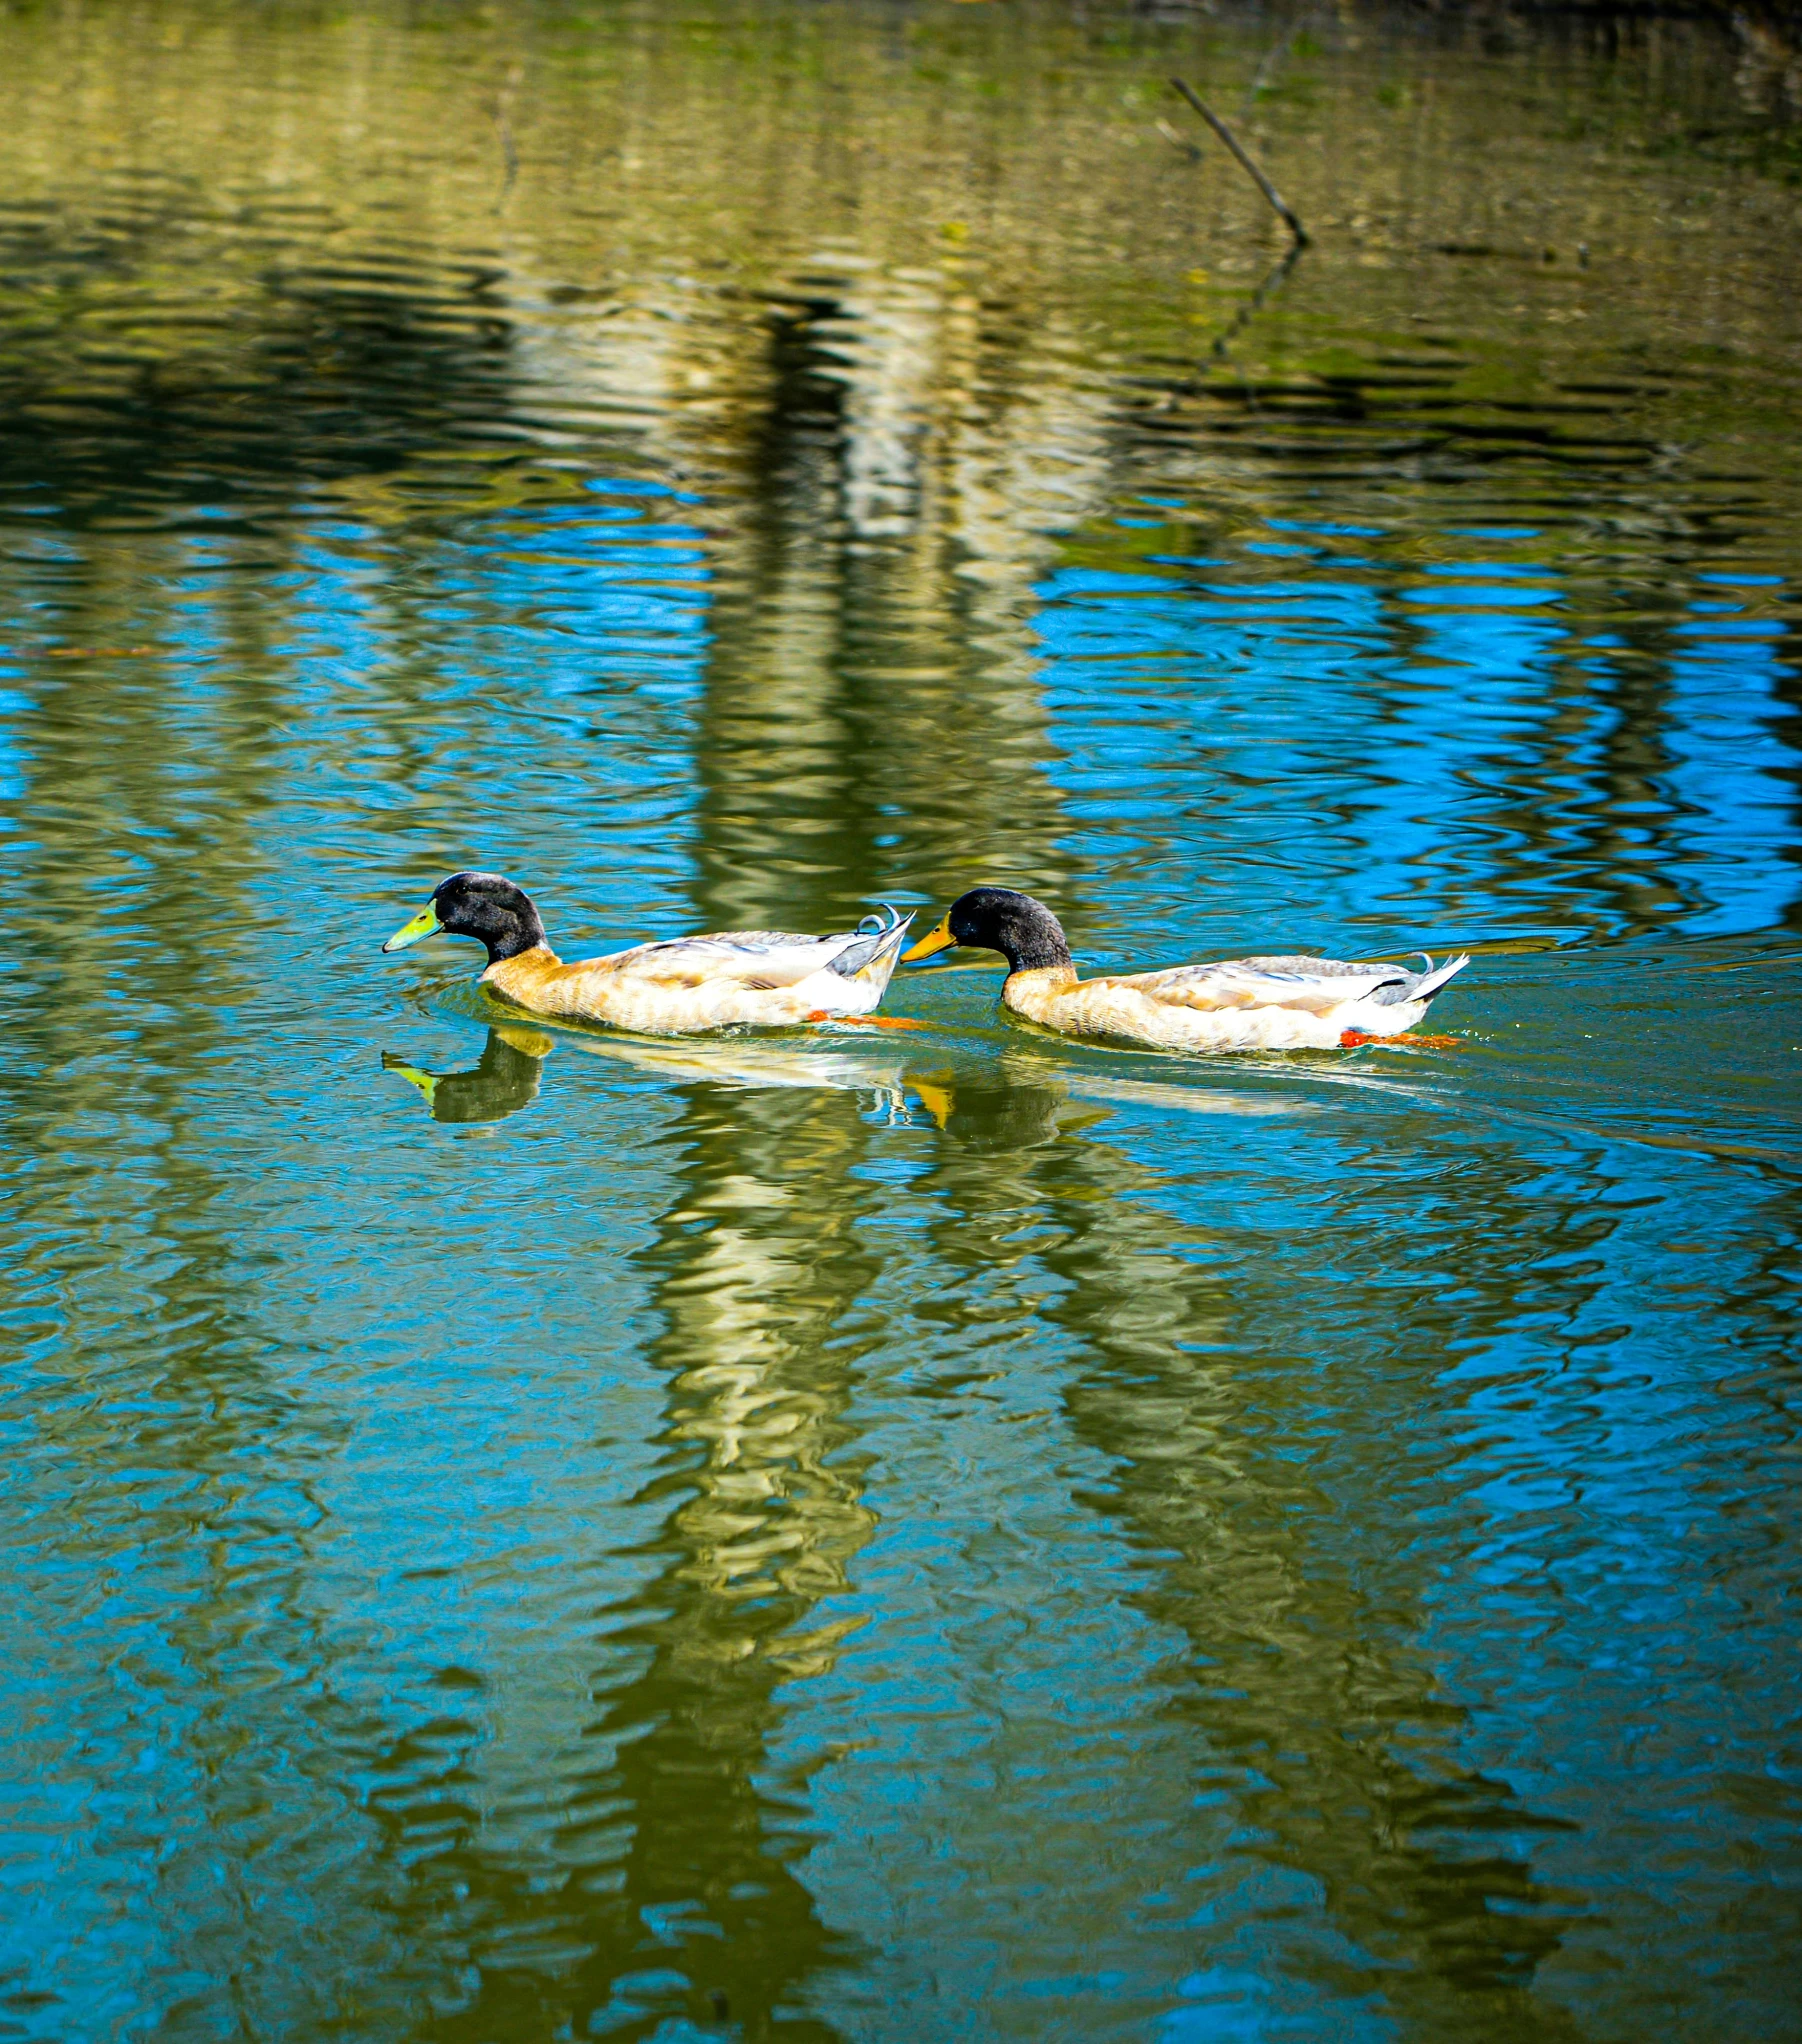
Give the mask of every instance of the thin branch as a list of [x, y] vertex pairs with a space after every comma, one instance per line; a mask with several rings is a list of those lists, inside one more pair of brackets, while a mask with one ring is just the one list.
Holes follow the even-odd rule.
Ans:
[[1173, 78], [1169, 82], [1209, 126], [1254, 181], [1264, 196], [1288, 228], [1298, 248], [1310, 246], [1310, 239], [1299, 218], [1283, 198], [1228, 125], [1209, 108], [1185, 81]]

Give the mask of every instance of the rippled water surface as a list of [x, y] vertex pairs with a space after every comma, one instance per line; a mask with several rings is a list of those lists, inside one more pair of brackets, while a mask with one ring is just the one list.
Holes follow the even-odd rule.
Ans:
[[[0, 797], [4, 1435], [0, 2036], [37, 2040], [539, 2039], [1768, 2040], [1802, 2036], [1796, 1234], [1802, 1111], [1797, 164], [1781, 48], [1691, 25], [947, 5], [47, 5], [0, 15]], [[1433, 1016], [1463, 1047], [1202, 1062], [1076, 1046], [1002, 1022], [989, 961], [902, 977], [887, 1006], [926, 1027], [677, 1044], [521, 1027], [484, 1010], [468, 945], [377, 951], [444, 872], [469, 864], [517, 876], [568, 955], [707, 926], [827, 927], [995, 878], [1051, 899], [1084, 961], [1119, 967], [1261, 950], [1476, 953]], [[1177, 72], [1243, 125], [1315, 240], [1296, 262], [1261, 198], [1165, 86]]]

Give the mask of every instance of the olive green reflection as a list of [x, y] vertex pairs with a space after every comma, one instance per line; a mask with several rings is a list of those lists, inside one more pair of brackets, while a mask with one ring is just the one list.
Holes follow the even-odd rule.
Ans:
[[[1044, 887], [1068, 899], [1078, 868], [1057, 845], [1066, 832], [1061, 800], [1045, 771], [1052, 753], [1024, 611], [1039, 553], [1017, 522], [993, 514], [994, 474], [1058, 456], [1094, 400], [1068, 377], [1047, 376], [1008, 323], [950, 316], [936, 295], [867, 276], [771, 319], [760, 409], [746, 415], [742, 457], [749, 497], [723, 554], [694, 760], [701, 791], [694, 911], [703, 924], [819, 927], [886, 886], [932, 891], [949, 874], [1039, 875]], [[940, 384], [979, 381], [1003, 394], [982, 418], [947, 422], [932, 439], [893, 426], [894, 416], [925, 418]], [[952, 521], [990, 556], [980, 585], [949, 543]]]
[[[851, 1406], [861, 1356], [876, 1338], [866, 1305], [880, 1263], [858, 1236], [871, 1193], [852, 1172], [870, 1147], [859, 1094], [900, 1084], [892, 1063], [855, 1053], [826, 1083], [798, 1081], [791, 1068], [806, 1057], [730, 1045], [717, 1081], [673, 1080], [681, 1111], [662, 1139], [679, 1162], [677, 1198], [638, 1257], [660, 1325], [647, 1360], [669, 1383], [656, 1443], [659, 1472], [638, 1502], [661, 1515], [642, 1551], [654, 1565], [638, 1591], [599, 1615], [590, 1764], [561, 1781], [557, 1842], [566, 1877], [548, 1889], [466, 1822], [455, 1841], [414, 1866], [396, 1909], [407, 1936], [435, 1942], [454, 1921], [479, 1959], [481, 1980], [462, 2009], [421, 2027], [446, 2040], [542, 2033], [563, 2024], [651, 2028], [660, 2017], [731, 2023], [744, 2038], [826, 2039], [836, 2031], [795, 2011], [813, 1981], [856, 1957], [857, 1943], [822, 1919], [806, 1887], [807, 1776], [775, 1770], [786, 1686], [827, 1671], [857, 1621], [830, 1609], [872, 1528]], [[535, 1095], [543, 1059], [533, 1033], [492, 1031], [476, 1071], [436, 1078], [392, 1062], [444, 1120], [514, 1113]], [[551, 1978], [508, 1968], [503, 1951], [544, 1947], [567, 1956]], [[660, 1047], [573, 1041], [604, 1057], [655, 1063]], [[397, 1748], [376, 1771], [418, 1763]]]
[[[532, 1102], [553, 1049], [665, 1080], [682, 1106], [660, 1140], [680, 1160], [678, 1195], [640, 1255], [661, 1323], [649, 1356], [670, 1384], [657, 1443], [661, 1470], [640, 1501], [664, 1512], [644, 1551], [656, 1565], [642, 1589], [604, 1614], [607, 1648], [596, 1667], [595, 1765], [560, 1782], [563, 1880], [547, 1892], [467, 1820], [454, 1843], [414, 1869], [400, 1910], [411, 1934], [434, 1940], [455, 1920], [476, 1950], [543, 1947], [569, 1956], [553, 1981], [486, 1964], [466, 2008], [430, 2023], [423, 2034], [455, 2041], [572, 2025], [731, 2020], [746, 2038], [823, 2038], [837, 2032], [796, 2012], [811, 1984], [857, 1958], [857, 1944], [822, 1918], [806, 1884], [808, 1762], [795, 1774], [773, 1767], [785, 1717], [784, 1686], [828, 1671], [855, 1622], [830, 1609], [871, 1530], [853, 1405], [860, 1358], [884, 1339], [869, 1300], [882, 1261], [859, 1237], [874, 1194], [854, 1168], [871, 1154], [871, 1129], [896, 1112], [940, 1130], [950, 1153], [1005, 1172], [1107, 1112], [1107, 1095], [1182, 1105], [1192, 1089], [1068, 1074], [1028, 1050], [996, 1068], [966, 1053], [915, 1072], [912, 1045], [736, 1042], [670, 1044], [495, 1028], [474, 1071], [437, 1078], [386, 1060], [445, 1120], [507, 1115]], [[1192, 1097], [1214, 1113], [1285, 1113], [1288, 1103], [1207, 1088]], [[387, 1758], [396, 1773], [419, 1762], [411, 1746]]]

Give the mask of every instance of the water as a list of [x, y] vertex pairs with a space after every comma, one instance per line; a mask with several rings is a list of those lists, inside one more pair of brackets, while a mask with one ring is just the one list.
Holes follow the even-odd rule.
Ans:
[[[51, 5], [0, 21], [10, 114], [0, 141], [0, 859], [4, 872], [5, 1801], [0, 2033], [27, 2040], [398, 2039], [1777, 2039], [1798, 2030], [1796, 1245], [1798, 1132], [1798, 265], [1783, 51], [1692, 24], [1567, 25], [998, 7]], [[464, 947], [376, 948], [445, 872], [474, 863], [520, 878], [568, 954], [710, 925], [843, 926], [879, 898], [932, 907], [983, 877], [1050, 898], [1085, 963], [1117, 967], [1266, 949], [1476, 952], [1433, 1016], [1464, 1048], [1207, 1062], [1082, 1048], [1002, 1023], [987, 963], [905, 977], [888, 1002], [927, 1030], [664, 1046], [495, 1023]], [[1317, 241], [1292, 268], [1264, 203], [1161, 83], [1178, 71], [1245, 127]]]

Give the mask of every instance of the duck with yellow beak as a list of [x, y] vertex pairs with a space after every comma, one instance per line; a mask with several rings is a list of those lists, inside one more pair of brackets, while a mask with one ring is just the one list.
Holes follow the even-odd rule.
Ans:
[[599, 1023], [647, 1034], [678, 1035], [746, 1026], [776, 1027], [870, 1018], [882, 999], [912, 918], [885, 906], [851, 931], [821, 936], [763, 931], [711, 933], [646, 944], [568, 964], [551, 949], [537, 908], [521, 888], [497, 873], [461, 872], [439, 883], [426, 907], [387, 940], [382, 950], [393, 953], [438, 934], [472, 937], [486, 947], [488, 961], [479, 983], [518, 1009], [553, 1020]]
[[1422, 1019], [1433, 996], [1470, 961], [1464, 954], [1420, 972], [1395, 964], [1346, 962], [1303, 955], [1260, 956], [1080, 980], [1061, 925], [1044, 903], [1011, 889], [983, 885], [960, 896], [937, 926], [900, 955], [903, 963], [915, 964], [955, 945], [999, 951], [1010, 967], [1001, 995], [1006, 1008], [1046, 1028], [1070, 1035], [1118, 1040], [1158, 1048], [1208, 1052], [1338, 1048], [1405, 1035]]

